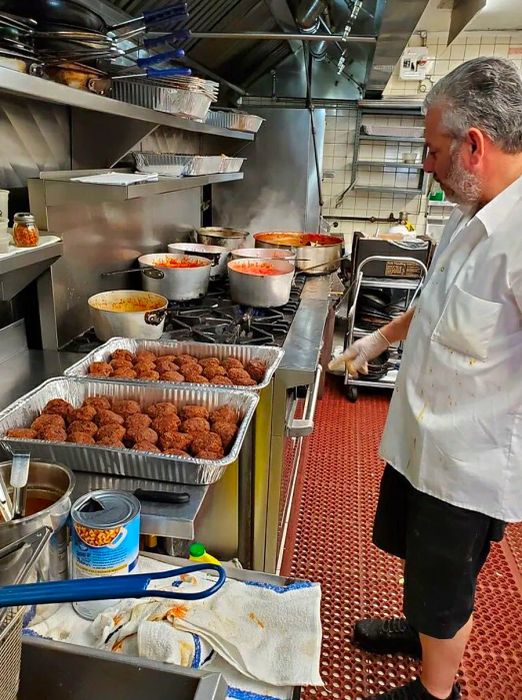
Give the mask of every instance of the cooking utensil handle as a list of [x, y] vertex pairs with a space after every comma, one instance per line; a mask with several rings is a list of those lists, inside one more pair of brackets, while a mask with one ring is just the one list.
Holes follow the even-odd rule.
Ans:
[[145, 48], [152, 48], [161, 45], [178, 42], [188, 41], [192, 36], [190, 30], [182, 29], [165, 35], [154, 37], [145, 37], [143, 40], [143, 44]]
[[178, 48], [173, 50], [151, 56], [144, 58], [140, 58], [136, 59], [136, 63], [139, 67], [143, 68], [168, 60], [176, 60], [184, 57], [186, 52], [182, 49]]
[[189, 76], [193, 73], [189, 68], [183, 67], [178, 67], [168, 68], [162, 69], [150, 68], [146, 69], [146, 76], [151, 78], [155, 77], [159, 78], [177, 76]]
[[134, 490], [134, 496], [143, 502], [156, 502], [174, 504], [182, 504], [190, 502], [190, 495], [185, 492], [169, 492], [149, 490], [139, 489]]
[[[70, 602], [119, 598], [140, 598], [149, 596], [190, 600], [196, 600], [208, 597], [219, 590], [226, 581], [226, 573], [222, 567], [214, 564], [196, 564], [190, 566], [154, 573], [113, 576], [85, 579], [77, 579], [0, 587], [0, 607]], [[148, 590], [149, 583], [153, 580], [176, 577], [202, 570], [212, 570], [218, 573], [218, 580], [207, 589], [198, 593], [185, 593], [175, 590]]]

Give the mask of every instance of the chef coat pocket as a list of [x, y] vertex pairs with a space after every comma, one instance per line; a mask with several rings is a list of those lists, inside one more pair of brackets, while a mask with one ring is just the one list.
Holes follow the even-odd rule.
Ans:
[[465, 291], [454, 285], [449, 294], [448, 299], [441, 316], [432, 334], [432, 339], [451, 349], [480, 360], [487, 360], [489, 346], [494, 334], [497, 322], [501, 312], [502, 304], [477, 297]]

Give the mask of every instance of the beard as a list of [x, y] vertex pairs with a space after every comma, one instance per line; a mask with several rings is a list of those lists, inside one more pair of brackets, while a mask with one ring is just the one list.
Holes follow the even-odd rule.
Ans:
[[452, 148], [450, 166], [447, 176], [443, 182], [437, 180], [444, 188], [447, 199], [459, 205], [472, 205], [476, 204], [480, 201], [482, 188], [480, 178], [466, 170], [462, 164], [459, 154], [457, 150], [459, 144], [455, 144]]

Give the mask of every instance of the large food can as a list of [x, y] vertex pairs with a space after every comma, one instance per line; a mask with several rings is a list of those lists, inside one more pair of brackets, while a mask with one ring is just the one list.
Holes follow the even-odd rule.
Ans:
[[[130, 572], [137, 566], [139, 553], [140, 515], [140, 503], [134, 496], [126, 492], [117, 490], [105, 491], [99, 490], [84, 495], [74, 503], [71, 510], [72, 530], [71, 554], [73, 578], [87, 578], [103, 576], [122, 575]], [[73, 603], [74, 608], [78, 614], [87, 619], [93, 620], [101, 611], [118, 603], [118, 599], [95, 601], [81, 601]]]

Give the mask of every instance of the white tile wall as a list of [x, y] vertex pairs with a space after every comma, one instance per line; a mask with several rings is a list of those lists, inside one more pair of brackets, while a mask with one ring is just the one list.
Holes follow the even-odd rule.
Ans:
[[[355, 216], [386, 218], [392, 211], [396, 216], [401, 211], [408, 211], [410, 220], [421, 234], [425, 229], [426, 200], [423, 196], [393, 196], [388, 194], [355, 190], [347, 194], [340, 206], [336, 208], [336, 199], [350, 183], [356, 120], [356, 108], [327, 109], [323, 171], [334, 171], [334, 179], [324, 179], [323, 184], [324, 205], [323, 212], [324, 217]], [[447, 37], [445, 33], [428, 33], [426, 41], [433, 64], [433, 83], [464, 61], [477, 56], [491, 56], [510, 57], [522, 71], [522, 53], [516, 53], [516, 49], [522, 48], [522, 32], [463, 32], [450, 47], [446, 46]], [[415, 171], [371, 168], [366, 170], [359, 169], [359, 182], [374, 185], [405, 187], [415, 187], [416, 179]], [[359, 160], [399, 160], [403, 152], [412, 150], [411, 144], [386, 144], [370, 142], [361, 146]], [[420, 83], [400, 80], [397, 66], [383, 94], [390, 96], [412, 95], [421, 99], [429, 83], [422, 89]], [[348, 246], [356, 229], [371, 234], [387, 230], [388, 225], [361, 221], [345, 222], [338, 220], [334, 231], [343, 232]], [[376, 117], [365, 119], [365, 123], [396, 124], [408, 125], [423, 124], [419, 120]], [[421, 45], [420, 36], [414, 35], [409, 45]], [[415, 149], [419, 154], [422, 148], [416, 145]]]

